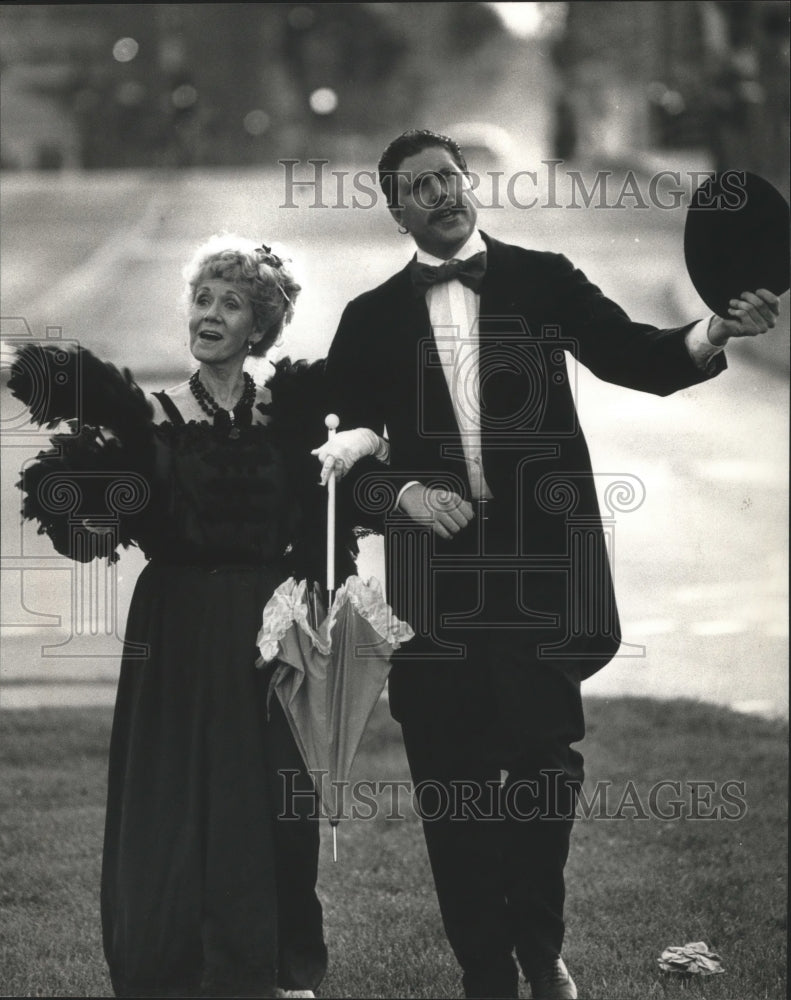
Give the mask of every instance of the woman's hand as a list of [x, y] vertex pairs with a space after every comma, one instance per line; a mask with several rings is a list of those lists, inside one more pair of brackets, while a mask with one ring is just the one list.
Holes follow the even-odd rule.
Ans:
[[356, 428], [335, 433], [332, 438], [319, 447], [312, 450], [311, 454], [316, 456], [321, 464], [320, 482], [322, 486], [326, 484], [333, 470], [337, 481], [344, 477], [358, 460], [366, 456], [374, 456], [385, 463], [389, 457], [389, 444], [369, 428]]

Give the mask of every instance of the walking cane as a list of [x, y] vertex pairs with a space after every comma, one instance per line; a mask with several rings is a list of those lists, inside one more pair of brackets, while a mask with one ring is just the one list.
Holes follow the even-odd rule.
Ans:
[[[328, 494], [327, 507], [327, 539], [326, 564], [327, 616], [332, 608], [335, 585], [335, 532], [336, 510], [336, 477], [334, 467], [327, 481]], [[332, 441], [339, 423], [339, 417], [335, 414], [328, 414], [325, 419], [325, 425], [328, 431], [328, 441]], [[333, 851], [333, 861], [337, 863], [337, 832], [338, 820], [330, 818], [329, 821], [332, 829]]]
[[[335, 586], [335, 531], [336, 509], [336, 479], [334, 468], [327, 481], [328, 497], [327, 521], [326, 581], [327, 597], [327, 614], [331, 611]], [[328, 414], [325, 419], [325, 425], [328, 430], [328, 441], [332, 440], [335, 435], [339, 422], [338, 416], [334, 414]]]

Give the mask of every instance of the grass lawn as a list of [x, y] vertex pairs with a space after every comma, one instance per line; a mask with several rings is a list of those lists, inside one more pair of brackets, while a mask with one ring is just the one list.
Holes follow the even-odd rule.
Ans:
[[[716, 1000], [754, 1000], [785, 997], [786, 902], [787, 726], [693, 703], [589, 699], [585, 745], [589, 815], [576, 824], [568, 867], [568, 932], [564, 953], [584, 998], [639, 1000], [653, 997]], [[0, 995], [107, 996], [111, 991], [101, 951], [98, 894], [110, 709], [4, 711], [0, 808]], [[401, 822], [378, 817], [342, 823], [339, 830], [340, 863], [332, 864], [328, 834], [322, 844], [321, 888], [331, 962], [321, 993], [327, 997], [458, 997], [461, 979], [443, 935], [420, 828], [407, 795], [401, 793]], [[406, 779], [408, 774], [397, 727], [379, 705], [354, 771], [359, 778]], [[719, 953], [726, 973], [689, 982], [660, 973], [656, 960], [664, 947], [702, 940]], [[722, 808], [741, 819], [662, 819], [677, 797], [689, 812], [696, 794], [702, 816]], [[681, 782], [680, 789], [664, 785], [651, 816], [650, 789], [661, 781]], [[607, 798], [592, 799], [595, 782], [610, 782]], [[744, 782], [743, 794], [735, 784], [724, 798], [724, 782]], [[702, 784], [695, 793], [689, 782], [716, 782], [714, 790]]]

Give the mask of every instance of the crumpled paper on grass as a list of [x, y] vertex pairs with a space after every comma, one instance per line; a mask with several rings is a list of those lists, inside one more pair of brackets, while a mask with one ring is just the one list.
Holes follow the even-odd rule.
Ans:
[[665, 949], [658, 960], [660, 968], [664, 972], [688, 975], [699, 975], [706, 976], [724, 972], [719, 955], [710, 951], [705, 942], [694, 942], [679, 946], [672, 946]]

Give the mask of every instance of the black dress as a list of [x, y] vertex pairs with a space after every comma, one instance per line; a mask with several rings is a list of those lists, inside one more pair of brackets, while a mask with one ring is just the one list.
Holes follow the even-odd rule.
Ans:
[[[148, 518], [137, 539], [149, 559], [137, 582], [128, 618], [126, 642], [148, 644], [149, 656], [123, 658], [110, 749], [108, 800], [102, 880], [102, 919], [105, 951], [116, 995], [270, 995], [275, 987], [314, 989], [326, 970], [321, 907], [315, 893], [319, 837], [312, 786], [276, 698], [267, 709], [268, 672], [255, 668], [256, 640], [264, 604], [288, 573], [284, 559], [292, 520], [284, 461], [267, 427], [250, 426], [235, 440], [207, 423], [178, 423], [178, 419], [155, 429], [158, 518]], [[290, 788], [303, 793], [283, 800]], [[298, 812], [300, 819], [277, 819]]]
[[[234, 438], [222, 424], [184, 422], [167, 396], [170, 421], [154, 425], [150, 406], [131, 379], [83, 350], [64, 359], [53, 350], [31, 346], [21, 351], [9, 381], [12, 392], [29, 404], [33, 420], [52, 426], [75, 413], [68, 387], [83, 384], [82, 414], [92, 422], [52, 438], [54, 446], [23, 472], [24, 517], [37, 519], [58, 550], [74, 559], [117, 558], [116, 545], [138, 544], [149, 559], [137, 582], [130, 608], [111, 741], [101, 897], [104, 949], [117, 996], [272, 996], [276, 987], [314, 990], [327, 969], [321, 907], [315, 891], [319, 850], [318, 811], [314, 790], [277, 699], [267, 703], [269, 672], [255, 667], [263, 608], [276, 586], [290, 575], [319, 577], [320, 567], [308, 565], [325, 529], [316, 502], [318, 476], [308, 449], [321, 439], [321, 368], [282, 364], [271, 386], [270, 425], [248, 421]], [[73, 474], [87, 497], [92, 512], [107, 494], [106, 481], [136, 476], [150, 487], [146, 501], [121, 519], [114, 532], [76, 545], [60, 508], [48, 501], [45, 488], [53, 472]], [[65, 366], [67, 380], [54, 377], [57, 365]]]

